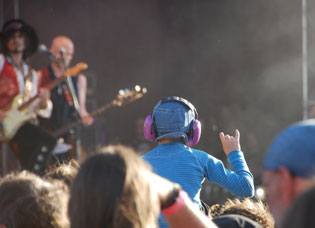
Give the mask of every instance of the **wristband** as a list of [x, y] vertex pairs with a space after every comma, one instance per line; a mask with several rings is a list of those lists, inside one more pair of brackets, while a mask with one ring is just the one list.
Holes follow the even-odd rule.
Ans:
[[179, 195], [180, 190], [181, 188], [176, 185], [174, 185], [173, 190], [171, 196], [172, 197], [168, 197], [167, 201], [162, 203], [161, 206], [161, 211], [173, 205], [176, 201]]
[[167, 208], [166, 208], [161, 211], [164, 216], [170, 216], [174, 214], [183, 207], [185, 202], [185, 198], [188, 198], [188, 194], [183, 190], [181, 190], [180, 189], [179, 194], [176, 200], [172, 205]]

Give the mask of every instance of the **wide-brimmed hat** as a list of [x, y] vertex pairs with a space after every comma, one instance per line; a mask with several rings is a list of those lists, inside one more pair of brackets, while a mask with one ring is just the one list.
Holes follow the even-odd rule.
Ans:
[[0, 33], [0, 37], [2, 44], [3, 45], [4, 45], [4, 41], [6, 41], [14, 32], [19, 31], [23, 32], [27, 38], [26, 46], [25, 49], [24, 53], [24, 57], [28, 57], [35, 53], [37, 50], [39, 42], [38, 39], [37, 35], [35, 31], [30, 25], [26, 24], [23, 20], [19, 19], [11, 19], [4, 24]]

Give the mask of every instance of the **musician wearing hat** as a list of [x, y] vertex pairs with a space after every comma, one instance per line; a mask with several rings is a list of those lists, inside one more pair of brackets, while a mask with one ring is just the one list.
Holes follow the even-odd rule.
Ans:
[[41, 97], [49, 98], [49, 91], [46, 89], [42, 89], [38, 90], [38, 79], [35, 70], [31, 69], [29, 65], [26, 62], [29, 57], [36, 52], [38, 44], [38, 38], [33, 28], [25, 23], [23, 20], [17, 19], [12, 19], [5, 23], [0, 34], [1, 45], [0, 60], [0, 111], [0, 119], [4, 119], [5, 115], [3, 109], [7, 108], [13, 100], [16, 95], [23, 94], [23, 98], [26, 100], [34, 96], [39, 92]]
[[[44, 104], [48, 99], [50, 95], [48, 90], [44, 88], [38, 89], [38, 78], [35, 71], [27, 63], [27, 59], [36, 52], [38, 45], [38, 38], [33, 28], [20, 19], [11, 19], [3, 25], [0, 35], [1, 46], [0, 57], [0, 122], [2, 126], [1, 136], [1, 140], [11, 141], [23, 124], [38, 114], [38, 108]], [[10, 111], [17, 105], [25, 104], [28, 101], [35, 97], [39, 97], [28, 107], [34, 109], [34, 115], [28, 111], [29, 116], [20, 115], [28, 120], [24, 122], [21, 119], [21, 126], [10, 126], [18, 122], [19, 122], [17, 116], [12, 116]], [[50, 113], [45, 111], [40, 113], [44, 116], [49, 117]], [[17, 108], [15, 113], [19, 111], [23, 112]], [[12, 155], [12, 153], [8, 153], [8, 157]]]

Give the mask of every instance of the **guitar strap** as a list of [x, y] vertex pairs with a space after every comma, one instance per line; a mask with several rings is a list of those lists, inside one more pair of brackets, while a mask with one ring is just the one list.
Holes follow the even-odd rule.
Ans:
[[72, 77], [66, 77], [66, 82], [69, 89], [70, 95], [72, 99], [73, 105], [76, 111], [79, 113], [80, 106], [79, 105], [78, 98], [76, 94], [72, 79], [70, 78]]
[[[63, 85], [61, 85], [63, 86], [59, 88], [63, 90], [62, 91], [64, 95], [68, 105], [72, 107], [74, 106], [72, 97], [68, 88], [65, 84]], [[62, 93], [60, 92], [59, 92], [60, 94]]]
[[[73, 102], [74, 110], [75, 108], [77, 116], [81, 119], [80, 116], [80, 108], [77, 95], [76, 94], [72, 79], [70, 78], [72, 77], [66, 77], [66, 82], [68, 86]], [[75, 146], [75, 150], [71, 152], [75, 152], [75, 156], [72, 155], [72, 157], [74, 157], [77, 159], [79, 159], [81, 154], [81, 143], [80, 130], [77, 125], [76, 128], [76, 133], [74, 141]]]

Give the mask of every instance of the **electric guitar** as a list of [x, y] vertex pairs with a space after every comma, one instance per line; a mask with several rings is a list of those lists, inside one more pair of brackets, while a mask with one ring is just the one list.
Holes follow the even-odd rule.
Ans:
[[[24, 101], [24, 94], [19, 94], [14, 97], [12, 102], [4, 108], [6, 115], [5, 119], [2, 122], [0, 128], [0, 142], [7, 141], [13, 138], [15, 134], [22, 125], [26, 122], [36, 117], [37, 113], [36, 114], [37, 109], [31, 106], [36, 106], [39, 101], [40, 96], [38, 94], [26, 101]], [[81, 71], [87, 69], [87, 63], [79, 63], [74, 66], [66, 70], [63, 77], [60, 77], [50, 83], [45, 87], [49, 90], [53, 89], [67, 77], [75, 76]]]
[[[121, 107], [133, 102], [143, 97], [147, 90], [146, 88], [142, 88], [138, 85], [137, 85], [131, 90], [127, 89], [123, 90], [120, 90], [115, 99], [108, 103], [102, 106], [89, 114], [93, 117], [94, 117], [103, 113], [114, 107]], [[78, 118], [78, 120], [71, 122], [63, 127], [52, 132], [51, 134], [57, 138], [59, 138], [77, 125], [79, 125], [83, 124], [82, 120]]]

